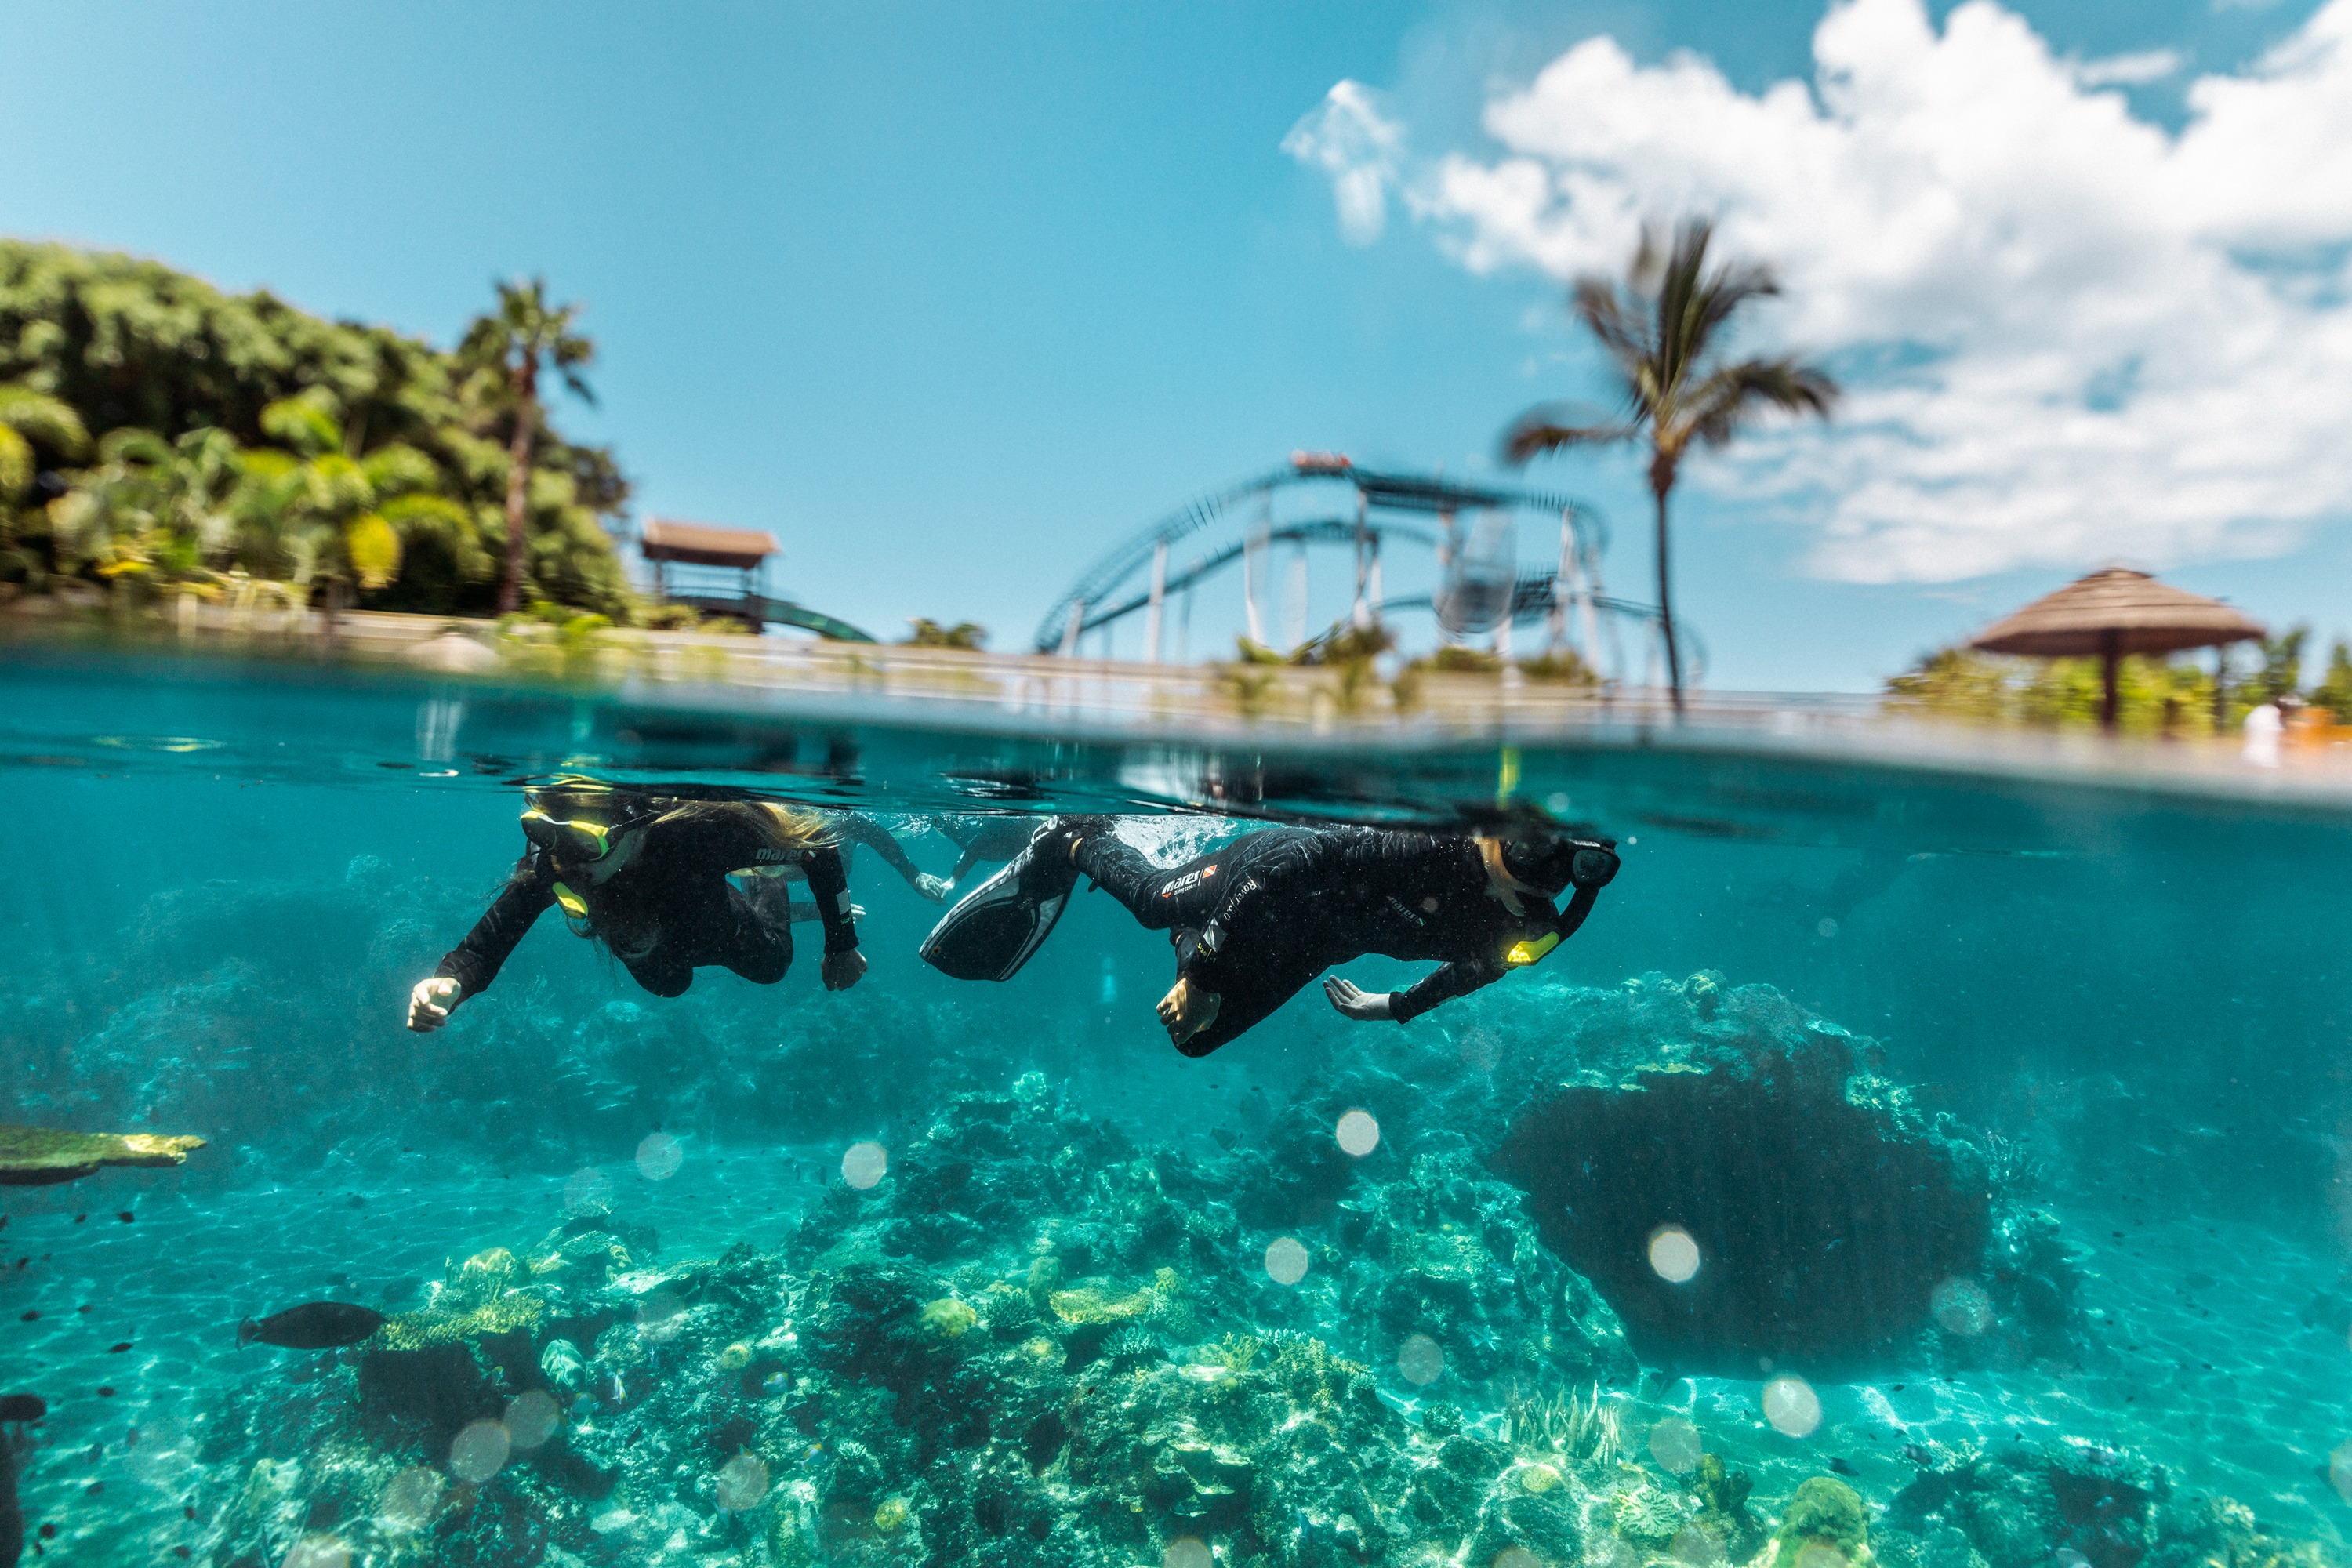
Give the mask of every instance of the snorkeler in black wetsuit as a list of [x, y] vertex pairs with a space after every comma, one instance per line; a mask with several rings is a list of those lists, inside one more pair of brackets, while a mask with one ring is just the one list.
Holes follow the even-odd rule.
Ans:
[[[487, 988], [527, 931], [548, 907], [560, 907], [575, 931], [604, 943], [647, 991], [668, 998], [687, 991], [696, 966], [721, 965], [760, 984], [780, 982], [793, 960], [792, 919], [814, 916], [826, 933], [821, 976], [827, 990], [846, 990], [864, 974], [845, 868], [829, 824], [815, 814], [758, 800], [681, 798], [579, 781], [529, 792], [522, 826], [530, 843], [499, 895], [470, 932], [412, 993], [407, 1025], [420, 1032], [438, 1028], [459, 1003]], [[793, 905], [777, 871], [789, 865], [806, 875], [814, 906]], [[749, 894], [729, 879], [734, 874], [751, 882]]]
[[[1368, 953], [1444, 962], [1405, 992], [1370, 994], [1335, 975], [1324, 987], [1334, 1007], [1349, 1018], [1404, 1021], [1539, 959], [1580, 927], [1619, 866], [1612, 841], [1575, 837], [1551, 830], [1507, 838], [1361, 828], [1273, 828], [1247, 834], [1183, 865], [1161, 870], [1113, 834], [1111, 818], [1065, 818], [1040, 829], [1028, 849], [966, 901], [984, 918], [992, 895], [998, 908], [1055, 905], [1083, 874], [1119, 900], [1147, 929], [1169, 931], [1177, 952], [1179, 979], [1157, 1009], [1180, 1052], [1203, 1056], [1256, 1025], [1326, 969]], [[1034, 929], [1018, 957], [1024, 960], [1044, 933]], [[1572, 886], [1575, 894], [1563, 911], [1552, 900]]]

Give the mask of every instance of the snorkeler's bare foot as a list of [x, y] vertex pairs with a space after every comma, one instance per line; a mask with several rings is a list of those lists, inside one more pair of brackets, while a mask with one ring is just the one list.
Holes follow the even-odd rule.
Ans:
[[1327, 997], [1337, 1010], [1349, 1018], [1359, 1021], [1385, 1020], [1391, 1018], [1391, 993], [1367, 993], [1352, 983], [1338, 976], [1329, 976], [1323, 982]]
[[1189, 981], [1181, 978], [1157, 1005], [1156, 1011], [1173, 1044], [1180, 1046], [1212, 1025], [1219, 1010], [1221, 999], [1218, 994], [1198, 991], [1191, 986]]
[[436, 976], [419, 982], [412, 990], [406, 1021], [409, 1029], [419, 1032], [432, 1032], [447, 1022], [450, 1012], [459, 1000], [460, 985], [454, 978]]
[[824, 985], [828, 991], [845, 991], [857, 984], [866, 972], [866, 961], [858, 950], [852, 948], [842, 952], [826, 953], [822, 961], [820, 972]]

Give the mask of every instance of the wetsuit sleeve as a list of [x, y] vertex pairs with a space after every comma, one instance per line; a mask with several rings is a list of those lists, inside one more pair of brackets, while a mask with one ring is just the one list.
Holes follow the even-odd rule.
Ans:
[[541, 912], [554, 902], [552, 866], [536, 847], [519, 860], [505, 888], [464, 939], [440, 962], [435, 975], [458, 981], [461, 1000], [481, 993], [493, 982], [506, 960]]
[[839, 850], [827, 847], [808, 850], [802, 862], [824, 931], [824, 952], [828, 954], [853, 950], [858, 945], [856, 931], [850, 916], [847, 877]]
[[1390, 994], [1390, 1016], [1398, 1023], [1407, 1022], [1446, 1001], [1465, 995], [1493, 983], [1507, 972], [1505, 965], [1494, 960], [1454, 961], [1442, 965], [1406, 990]]
[[857, 813], [849, 813], [835, 820], [842, 838], [873, 848], [912, 887], [923, 874], [907, 854], [897, 837], [879, 824]]

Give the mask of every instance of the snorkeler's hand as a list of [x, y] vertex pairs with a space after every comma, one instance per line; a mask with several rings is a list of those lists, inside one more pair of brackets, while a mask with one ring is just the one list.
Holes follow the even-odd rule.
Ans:
[[824, 956], [821, 965], [821, 975], [824, 987], [830, 991], [844, 991], [856, 984], [866, 972], [867, 963], [861, 952], [853, 948], [837, 952], [828, 952]]
[[407, 1027], [417, 1032], [430, 1032], [443, 1026], [459, 999], [461, 988], [458, 980], [436, 975], [419, 982], [412, 990], [407, 1016]]
[[951, 888], [951, 881], [929, 873], [920, 873], [913, 883], [916, 891], [924, 898], [934, 902], [944, 901]]
[[1367, 993], [1350, 982], [1337, 976], [1328, 976], [1324, 983], [1325, 993], [1335, 1008], [1344, 1016], [1357, 1021], [1386, 1020], [1391, 1017], [1391, 993]]
[[1218, 994], [1201, 991], [1192, 986], [1189, 981], [1181, 977], [1157, 1005], [1156, 1012], [1173, 1043], [1180, 1046], [1214, 1023], [1222, 1000]]

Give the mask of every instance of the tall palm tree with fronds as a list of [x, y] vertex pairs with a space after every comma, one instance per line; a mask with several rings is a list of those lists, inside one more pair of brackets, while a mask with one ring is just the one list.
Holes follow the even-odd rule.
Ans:
[[1658, 602], [1674, 709], [1684, 710], [1682, 667], [1672, 609], [1669, 557], [1669, 500], [1682, 461], [1694, 443], [1720, 447], [1767, 408], [1826, 416], [1841, 390], [1825, 372], [1788, 356], [1723, 361], [1717, 353], [1718, 334], [1742, 304], [1780, 291], [1769, 267], [1736, 259], [1707, 268], [1712, 222], [1696, 216], [1680, 222], [1666, 250], [1646, 225], [1623, 283], [1596, 273], [1579, 277], [1571, 290], [1570, 308], [1609, 354], [1623, 387], [1622, 413], [1613, 421], [1564, 424], [1558, 407], [1538, 407], [1523, 416], [1505, 437], [1504, 458], [1516, 466], [1537, 455], [1570, 447], [1646, 440], [1650, 454], [1648, 477], [1654, 501]]
[[570, 390], [593, 406], [595, 397], [581, 374], [594, 359], [593, 341], [572, 331], [577, 305], [550, 306], [542, 277], [526, 283], [499, 282], [499, 309], [477, 318], [458, 351], [462, 363], [493, 383], [497, 397], [512, 416], [506, 509], [508, 531], [506, 569], [498, 603], [502, 614], [520, 608], [527, 558], [525, 536], [531, 458], [542, 416], [538, 380], [543, 363], [553, 366]]

